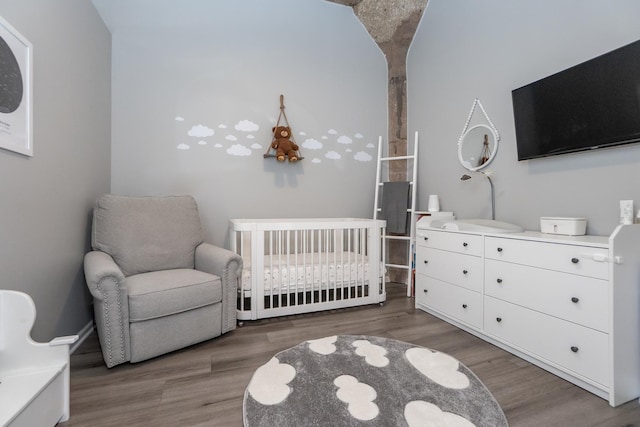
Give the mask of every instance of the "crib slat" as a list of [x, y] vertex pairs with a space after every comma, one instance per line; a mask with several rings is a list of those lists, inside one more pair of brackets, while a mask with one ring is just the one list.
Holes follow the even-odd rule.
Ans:
[[[339, 232], [340, 235], [339, 240], [339, 245], [337, 241], [337, 249], [340, 250], [340, 271], [341, 275], [340, 280], [340, 299], [344, 299], [345, 286], [344, 275], [344, 266], [345, 268], [344, 259], [344, 254], [343, 247], [344, 235], [345, 229], [340, 229]], [[336, 268], [336, 284], [338, 281], [338, 276], [337, 265]], [[336, 297], [337, 300], [337, 294]]]
[[355, 230], [350, 228], [349, 233], [349, 297], [350, 299], [354, 297], [353, 292], [353, 290], [356, 288], [350, 285], [353, 279], [353, 274], [351, 274], [351, 253], [354, 252], [352, 245], [353, 245], [353, 240], [355, 237]]

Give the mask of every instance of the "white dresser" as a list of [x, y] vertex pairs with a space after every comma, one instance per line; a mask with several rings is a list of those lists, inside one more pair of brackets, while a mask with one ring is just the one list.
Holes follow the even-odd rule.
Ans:
[[562, 236], [532, 232], [495, 234], [451, 231], [418, 227], [416, 235], [416, 307], [432, 314], [507, 350], [608, 400], [611, 406], [616, 406], [640, 396], [640, 225], [617, 226], [611, 237], [591, 236]]

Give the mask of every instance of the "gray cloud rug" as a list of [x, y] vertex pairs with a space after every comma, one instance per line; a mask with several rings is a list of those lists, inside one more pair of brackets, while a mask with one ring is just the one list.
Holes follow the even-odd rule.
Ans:
[[449, 355], [405, 342], [372, 336], [333, 336], [320, 339], [307, 341], [276, 354], [270, 361], [256, 370], [245, 392], [243, 407], [243, 419], [245, 427], [330, 426], [453, 426], [457, 427], [482, 426], [508, 426], [505, 415], [497, 402], [481, 381], [464, 365]]

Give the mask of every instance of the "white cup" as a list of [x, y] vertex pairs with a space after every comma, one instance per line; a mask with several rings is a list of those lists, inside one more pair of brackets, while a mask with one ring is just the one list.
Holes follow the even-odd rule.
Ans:
[[438, 212], [440, 211], [440, 207], [438, 195], [429, 195], [428, 202], [428, 212]]

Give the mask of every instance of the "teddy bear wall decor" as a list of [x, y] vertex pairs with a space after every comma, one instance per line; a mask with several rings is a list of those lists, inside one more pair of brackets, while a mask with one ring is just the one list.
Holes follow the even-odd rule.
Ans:
[[274, 139], [271, 145], [272, 149], [276, 150], [275, 158], [279, 161], [285, 161], [286, 158], [290, 162], [295, 162], [299, 159], [298, 154], [299, 147], [295, 142], [290, 139], [291, 133], [290, 127], [286, 126], [278, 126], [272, 128]]
[[[280, 162], [288, 161], [293, 163], [303, 159], [299, 151], [299, 147], [295, 141], [288, 120], [284, 111], [284, 96], [280, 94], [280, 114], [275, 126], [272, 129], [272, 141], [263, 157], [268, 158], [274, 157]], [[279, 125], [282, 118], [286, 121], [286, 126]], [[276, 154], [271, 153], [272, 149]]]

